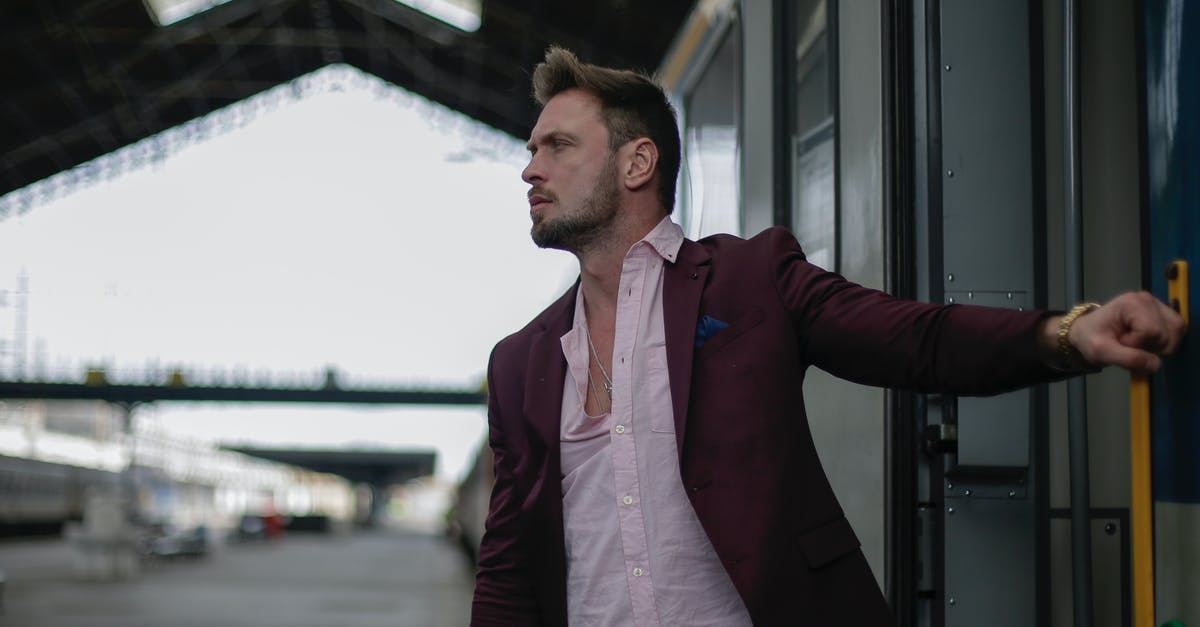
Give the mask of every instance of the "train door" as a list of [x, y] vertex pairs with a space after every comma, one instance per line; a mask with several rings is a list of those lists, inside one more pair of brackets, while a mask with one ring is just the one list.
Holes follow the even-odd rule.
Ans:
[[[891, 197], [898, 207], [889, 237], [898, 251], [911, 250], [911, 278], [897, 281], [898, 293], [936, 301], [1063, 309], [1079, 301], [1104, 301], [1124, 291], [1147, 287], [1166, 299], [1162, 270], [1168, 255], [1186, 255], [1196, 241], [1195, 168], [1176, 163], [1175, 199], [1155, 195], [1154, 102], [1174, 97], [1179, 112], [1190, 88], [1184, 2], [1136, 3], [1027, 2], [922, 0], [887, 4], [895, 57], [885, 64], [891, 74], [891, 131], [897, 159], [884, 169], [894, 174]], [[1130, 377], [1123, 370], [1110, 370], [1014, 395], [982, 399], [895, 396], [898, 416], [911, 407], [914, 421], [896, 423], [893, 451], [917, 438], [911, 479], [897, 451], [893, 487], [900, 500], [889, 518], [901, 532], [888, 536], [895, 566], [891, 598], [903, 625], [1135, 625], [1135, 606], [1131, 516]], [[1193, 612], [1182, 599], [1196, 599], [1196, 576], [1186, 557], [1198, 526], [1187, 488], [1166, 494], [1178, 477], [1196, 477], [1195, 468], [1178, 460], [1193, 458], [1199, 444], [1178, 434], [1194, 432], [1196, 407], [1183, 391], [1196, 370], [1186, 354], [1155, 381], [1155, 491], [1158, 515], [1159, 593], [1174, 597], [1173, 614], [1163, 614], [1169, 602], [1159, 598], [1159, 623]], [[1142, 217], [1144, 185], [1149, 185], [1150, 220]], [[1172, 138], [1194, 124], [1176, 118]], [[1146, 104], [1138, 102], [1141, 81], [1146, 81]], [[1157, 70], [1179, 76], [1154, 82]], [[904, 425], [915, 424], [917, 432], [906, 437]], [[1148, 143], [1141, 125], [1151, 122]], [[895, 258], [903, 277], [904, 255]], [[1149, 174], [1138, 163], [1148, 156]], [[1156, 71], [1155, 50], [1164, 60]], [[1173, 149], [1186, 160], [1187, 148]]]
[[[911, 57], [891, 79], [901, 88], [908, 117], [894, 120], [911, 134], [896, 141], [897, 161], [908, 162], [900, 177], [911, 185], [896, 188], [900, 220], [912, 226], [910, 239], [898, 247], [915, 251], [910, 259], [895, 259], [911, 297], [932, 302], [1024, 309], [1045, 307], [1047, 290], [1039, 270], [1044, 258], [1040, 91], [1034, 77], [1041, 44], [1030, 3], [997, 0], [971, 3], [933, 0], [911, 4], [912, 13], [896, 32], [910, 33]], [[989, 626], [1037, 624], [1039, 594], [1047, 588], [1045, 512], [1047, 508], [1045, 453], [1045, 389], [1031, 388], [987, 398], [893, 394], [895, 413], [912, 419], [896, 425], [895, 447], [914, 447], [910, 468], [898, 468], [894, 489], [901, 498], [891, 515], [906, 532], [894, 535], [897, 566], [893, 604], [903, 624]]]
[[[1175, 197], [1195, 200], [1194, 123], [1184, 112], [1194, 109], [1196, 64], [1184, 1], [1087, 3], [1065, 18], [1064, 3], [998, 0], [901, 0], [876, 4], [825, 0], [712, 0], [700, 2], [662, 64], [662, 73], [684, 117], [685, 150], [703, 149], [707, 134], [726, 158], [717, 170], [736, 192], [710, 193], [681, 191], [688, 233], [704, 235], [709, 199], [738, 203], [737, 232], [751, 235], [776, 223], [792, 229], [814, 260], [864, 285], [931, 302], [1062, 309], [1079, 300], [1101, 301], [1146, 284], [1141, 271], [1196, 243], [1197, 208], [1157, 197], [1155, 169], [1170, 154]], [[804, 383], [813, 435], [835, 490], [902, 625], [1132, 625], [1129, 377], [1113, 368], [1083, 378], [1075, 389], [1060, 383], [985, 399], [919, 395], [857, 387], [813, 370]], [[1194, 617], [1196, 579], [1191, 538], [1200, 527], [1193, 469], [1195, 405], [1155, 419], [1160, 611]], [[1156, 409], [1189, 398], [1170, 373], [1156, 381]], [[1143, 183], [1148, 181], [1152, 220], [1161, 233], [1148, 246], [1143, 240]], [[1156, 105], [1174, 126], [1143, 143], [1141, 120], [1154, 119]], [[717, 108], [737, 129], [693, 132]], [[1081, 285], [1068, 295], [1072, 267], [1081, 268]], [[1082, 201], [1081, 213], [1068, 215], [1069, 191]], [[1083, 251], [1072, 258], [1066, 242], [1073, 231]], [[1063, 72], [1066, 52], [1077, 60], [1076, 70]], [[1142, 154], [1148, 155], [1149, 174], [1138, 177]], [[1145, 106], [1138, 101], [1142, 78], [1148, 80]], [[1070, 93], [1081, 102], [1068, 117]], [[1162, 136], [1176, 143], [1163, 152]]]

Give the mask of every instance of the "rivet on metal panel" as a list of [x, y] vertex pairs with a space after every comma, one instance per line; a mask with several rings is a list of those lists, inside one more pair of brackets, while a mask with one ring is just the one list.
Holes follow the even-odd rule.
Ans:
[[968, 497], [972, 495], [972, 491], [970, 489], [966, 489], [964, 492], [964, 495]]
[[1009, 292], [1006, 294], [1007, 298], [1011, 300], [1013, 297], [1013, 293], [1011, 292]]
[[968, 297], [969, 299], [973, 299], [973, 292], [968, 292]]
[[948, 482], [947, 482], [946, 486], [948, 490], [952, 490], [954, 486], [953, 485], [952, 483]]
[[954, 171], [952, 170], [947, 170], [947, 175], [949, 178], [953, 178], [955, 175]]
[[952, 507], [948, 507], [947, 509], [947, 513], [948, 515], [952, 515], [955, 513], [955, 509]]
[[950, 71], [952, 70], [952, 66], [950, 64], [946, 64], [944, 67], [945, 71], [949, 72]]
[[948, 600], [949, 605], [952, 605], [950, 606], [956, 605], [956, 600], [954, 597], [950, 597]]
[[953, 282], [955, 279], [954, 275], [951, 272], [949, 275], [948, 273], [947, 279], [949, 282]]
[[1117, 528], [1115, 524], [1110, 522], [1105, 525], [1104, 530], [1107, 535], [1115, 535]]
[[1011, 498], [1015, 498], [1016, 494], [1016, 491], [1014, 490], [1010, 490], [1008, 493], [1008, 497]]
[[955, 303], [955, 299], [952, 297], [948, 297], [947, 301], [949, 304], [953, 304]]

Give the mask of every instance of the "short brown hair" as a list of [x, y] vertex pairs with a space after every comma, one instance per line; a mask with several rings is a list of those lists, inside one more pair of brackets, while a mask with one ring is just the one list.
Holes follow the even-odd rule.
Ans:
[[641, 137], [648, 137], [658, 148], [659, 198], [668, 213], [673, 212], [677, 178], [681, 159], [680, 140], [675, 110], [662, 87], [652, 77], [634, 71], [613, 69], [581, 62], [571, 51], [555, 46], [548, 48], [544, 61], [535, 67], [532, 78], [533, 97], [542, 107], [557, 94], [570, 89], [579, 88], [592, 94], [600, 100], [605, 124], [610, 136], [610, 147], [614, 150], [629, 141]]

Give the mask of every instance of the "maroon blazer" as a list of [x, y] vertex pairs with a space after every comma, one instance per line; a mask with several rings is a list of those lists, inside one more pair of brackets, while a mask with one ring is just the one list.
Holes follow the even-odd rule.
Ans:
[[[723, 235], [683, 243], [676, 262], [664, 267], [664, 314], [668, 367], [682, 480], [698, 517], [756, 625], [874, 626], [895, 624], [819, 461], [805, 414], [801, 382], [810, 364], [846, 379], [870, 385], [965, 394], [995, 394], [1053, 377], [1036, 357], [1036, 326], [1045, 313], [961, 306], [940, 306], [901, 300], [857, 285], [808, 263], [795, 239], [783, 228], [772, 228], [749, 240]], [[574, 287], [521, 330], [498, 343], [492, 354], [488, 372], [490, 443], [494, 453], [495, 486], [480, 552], [472, 625], [566, 625], [566, 570], [562, 515], [559, 425], [566, 364], [559, 339], [572, 325], [576, 291]], [[695, 349], [697, 321], [704, 314], [730, 324]]]

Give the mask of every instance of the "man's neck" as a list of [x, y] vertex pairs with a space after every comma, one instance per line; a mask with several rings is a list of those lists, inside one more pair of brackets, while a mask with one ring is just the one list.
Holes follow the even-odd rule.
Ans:
[[586, 250], [576, 253], [580, 266], [581, 284], [589, 321], [598, 322], [607, 326], [612, 324], [614, 320], [621, 273], [624, 259], [631, 247], [650, 233], [661, 220], [663, 216], [635, 224], [626, 223], [623, 228], [616, 228], [611, 235], [596, 242]]

